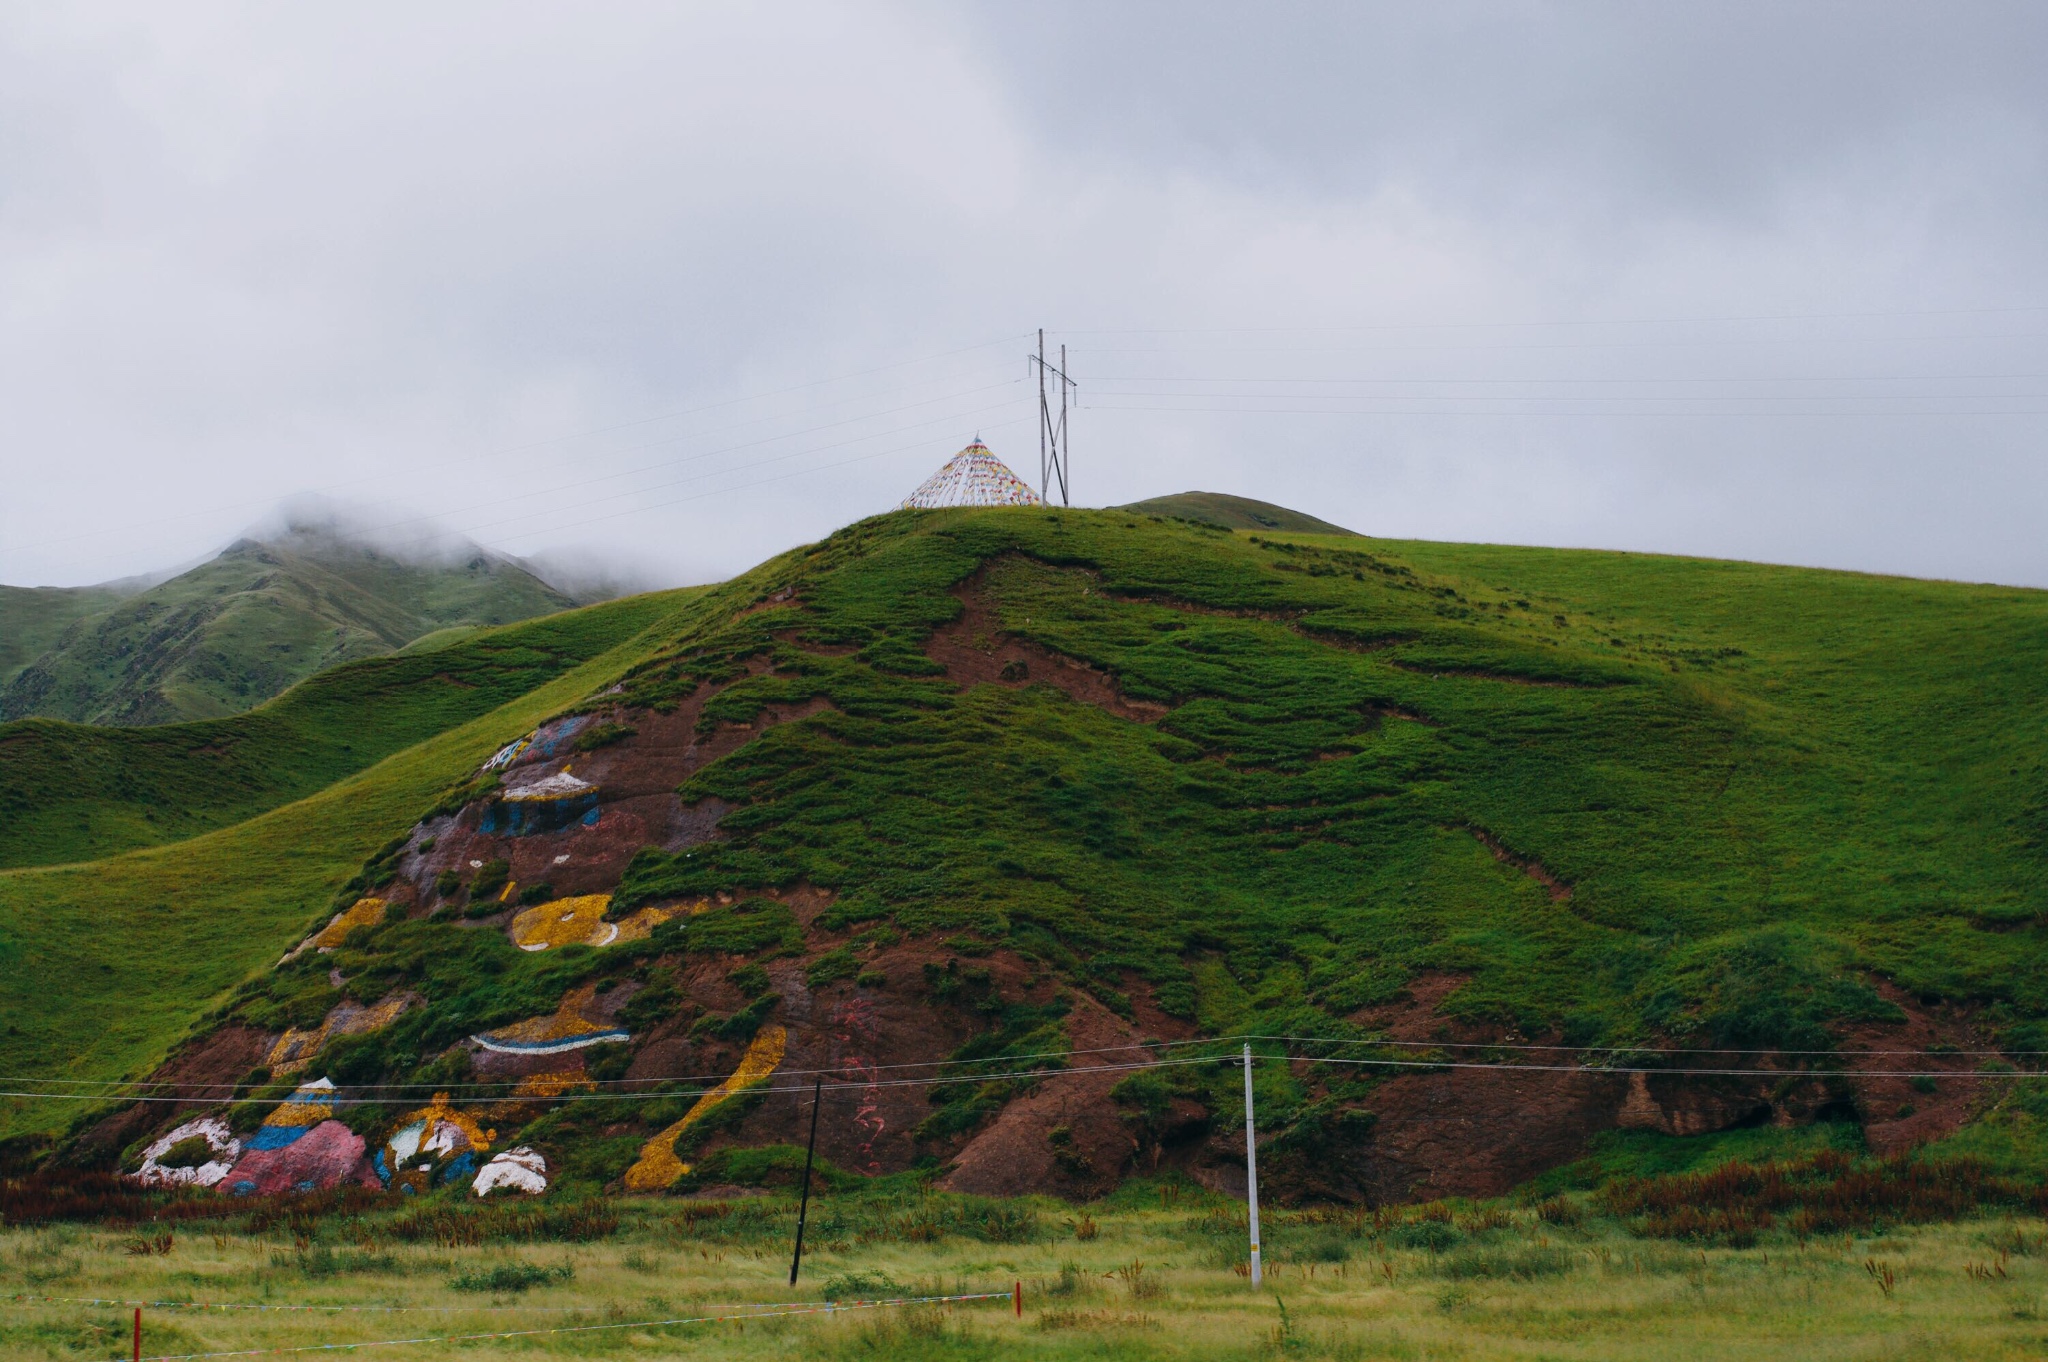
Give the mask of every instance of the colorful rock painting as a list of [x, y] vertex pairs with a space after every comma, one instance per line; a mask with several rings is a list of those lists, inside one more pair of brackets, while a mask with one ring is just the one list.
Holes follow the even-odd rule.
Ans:
[[554, 1014], [525, 1021], [494, 1031], [471, 1036], [472, 1041], [488, 1050], [512, 1054], [548, 1054], [565, 1052], [598, 1044], [629, 1041], [632, 1037], [626, 1030], [587, 1018], [584, 1014], [594, 1001], [596, 984], [586, 984], [568, 993]]
[[857, 1153], [851, 1165], [870, 1175], [882, 1171], [874, 1146], [887, 1130], [881, 1103], [881, 1072], [874, 1057], [879, 1046], [873, 1008], [869, 1000], [856, 995], [835, 1007], [831, 1020], [833, 1037], [840, 1052], [839, 1065], [862, 1079], [863, 1085], [853, 1111], [851, 1126], [858, 1134]]
[[657, 925], [683, 914], [702, 912], [709, 905], [707, 900], [690, 906], [666, 905], [644, 907], [618, 923], [603, 920], [610, 903], [610, 895], [600, 894], [552, 900], [520, 912], [510, 924], [511, 940], [523, 950], [537, 952], [558, 946], [581, 944], [599, 947], [646, 939]]
[[562, 771], [529, 784], [506, 789], [500, 798], [506, 803], [544, 803], [578, 798], [595, 792], [599, 788], [596, 784], [574, 776], [571, 768], [565, 766]]
[[265, 1062], [276, 1077], [289, 1077], [303, 1070], [331, 1039], [340, 1036], [366, 1033], [381, 1029], [403, 1012], [410, 1001], [402, 995], [384, 1000], [370, 1007], [363, 1007], [351, 1001], [343, 1001], [326, 1015], [319, 1027], [310, 1029], [289, 1028], [273, 1046]]
[[529, 1147], [522, 1146], [498, 1154], [478, 1173], [473, 1183], [475, 1196], [484, 1197], [497, 1190], [508, 1190], [530, 1195], [538, 1195], [547, 1189], [546, 1162], [540, 1154]]
[[592, 715], [574, 715], [550, 721], [537, 728], [532, 736], [532, 758], [541, 761], [552, 759], [563, 744], [569, 741], [591, 722]]
[[384, 920], [387, 906], [384, 900], [373, 898], [362, 898], [335, 916], [327, 925], [292, 951], [286, 958], [292, 958], [309, 948], [329, 953], [343, 942], [350, 931], [359, 926], [375, 926]]
[[575, 777], [566, 766], [561, 772], [530, 784], [508, 789], [496, 800], [485, 807], [477, 829], [483, 834], [517, 836], [561, 829], [579, 820], [593, 825], [599, 820], [598, 785]]
[[487, 1150], [498, 1132], [483, 1129], [471, 1115], [450, 1106], [448, 1093], [437, 1093], [429, 1105], [401, 1119], [398, 1129], [373, 1156], [372, 1167], [380, 1181], [404, 1191], [418, 1191], [466, 1177], [475, 1170], [478, 1155]]
[[500, 771], [510, 766], [532, 744], [532, 735], [528, 734], [507, 744], [482, 765], [481, 771]]
[[316, 1125], [333, 1117], [334, 1084], [324, 1077], [301, 1085], [272, 1111], [247, 1144], [250, 1149], [274, 1149], [292, 1143]]
[[647, 1142], [634, 1165], [625, 1173], [624, 1184], [629, 1191], [656, 1191], [665, 1189], [690, 1171], [690, 1166], [682, 1162], [673, 1149], [676, 1139], [689, 1127], [727, 1099], [766, 1080], [780, 1063], [786, 1047], [786, 1029], [779, 1026], [768, 1026], [757, 1034], [734, 1073], [716, 1088], [702, 1096], [683, 1117]]
[[240, 1195], [302, 1192], [333, 1187], [352, 1181], [374, 1189], [381, 1183], [364, 1158], [365, 1141], [340, 1122], [328, 1118], [308, 1128], [297, 1128], [288, 1142], [263, 1146], [253, 1139], [224, 1181], [226, 1189]]
[[570, 944], [609, 945], [620, 936], [619, 924], [603, 921], [611, 898], [607, 893], [553, 900], [522, 911], [513, 919], [510, 930], [512, 941], [523, 950], [535, 952]]
[[524, 760], [543, 761], [553, 758], [561, 745], [572, 738], [592, 720], [590, 715], [576, 715], [551, 721], [528, 734], [507, 744], [483, 764], [482, 771], [503, 771]]
[[[142, 1167], [135, 1178], [145, 1186], [179, 1185], [211, 1188], [226, 1179], [244, 1148], [222, 1117], [208, 1116], [185, 1122], [150, 1144], [144, 1151]], [[173, 1163], [162, 1162], [177, 1150]]]
[[639, 910], [618, 922], [618, 935], [611, 944], [643, 940], [650, 936], [655, 927], [678, 916], [702, 914], [711, 906], [709, 899], [686, 905], [650, 905]]

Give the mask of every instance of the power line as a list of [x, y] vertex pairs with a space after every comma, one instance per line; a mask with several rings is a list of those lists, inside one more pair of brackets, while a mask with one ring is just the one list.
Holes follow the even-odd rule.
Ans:
[[[6, 1299], [19, 1304], [69, 1304], [205, 1311], [313, 1312], [348, 1313], [494, 1313], [513, 1310], [536, 1313], [589, 1313], [588, 1305], [544, 1305], [519, 1301], [506, 1303], [446, 1305], [303, 1304], [293, 1303], [245, 1303], [115, 1298], [76, 1298], [18, 1293]], [[829, 1303], [822, 1301], [764, 1303], [757, 1308], [744, 1304], [729, 1307], [770, 1309]]]
[[1130, 375], [1102, 377], [1100, 383], [1250, 384], [1258, 383], [1306, 385], [1365, 384], [1509, 385], [1558, 384], [1605, 385], [1628, 384], [1789, 383], [2039, 381], [2048, 380], [2048, 373], [1998, 373], [1992, 374], [1870, 375], [1632, 376], [1443, 377], [1427, 376], [1318, 377], [1184, 377], [1165, 375]]
[[1164, 328], [1081, 328], [1067, 330], [1067, 335], [1169, 335], [1340, 334], [1368, 332], [1430, 330], [1468, 330], [1700, 324], [1810, 320], [1864, 320], [1886, 317], [2001, 315], [2048, 312], [2048, 304], [1989, 307], [1760, 314], [1718, 314], [1634, 318], [1395, 323], [1336, 326], [1199, 327]]
[[[1635, 337], [1624, 340], [1514, 343], [1472, 341], [1450, 342], [1388, 342], [1358, 345], [1239, 345], [1215, 344], [1192, 346], [1072, 346], [1073, 355], [1138, 354], [1298, 354], [1460, 352], [1535, 352], [1601, 350], [1721, 349], [1786, 342], [1760, 341], [1755, 338], [1664, 340]], [[1797, 337], [1796, 345], [1878, 344], [1965, 341], [2048, 339], [2048, 332], [2030, 331], [1908, 334], [1867, 334]]]
[[[1029, 338], [1018, 334], [917, 358], [776, 389], [511, 446], [498, 447], [424, 466], [423, 471], [441, 471], [479, 460], [495, 458], [654, 423], [712, 411], [913, 366]], [[0, 547], [0, 555], [111, 534], [130, 533], [174, 520], [188, 519], [226, 511], [275, 505], [276, 497], [221, 504], [120, 526], [105, 526], [73, 535]], [[381, 479], [380, 474], [332, 482], [309, 490], [317, 495]]]
[[[798, 470], [772, 477], [662, 502], [577, 521], [551, 523], [546, 529], [552, 532], [668, 508], [715, 496], [754, 488], [851, 465], [929, 445], [933, 442], [928, 440], [861, 455], [831, 463]], [[978, 430], [1002, 429], [1019, 424], [1027, 418], [1020, 417], [993, 423], [978, 423]], [[999, 412], [1015, 403], [1006, 403], [986, 410]], [[531, 535], [540, 531], [520, 532]], [[507, 536], [516, 539], [520, 534]]]
[[[869, 411], [841, 420], [795, 429], [698, 453], [539, 488], [450, 510], [407, 517], [371, 529], [376, 531], [423, 523], [430, 524], [469, 512], [555, 494], [683, 464], [824, 431], [1015, 385], [1019, 380], [1013, 379], [875, 411]], [[736, 431], [787, 418], [786, 412], [708, 431], [692, 432], [607, 451], [614, 455], [632, 453]], [[861, 399], [851, 396], [821, 407], [842, 406]], [[971, 376], [992, 372], [988, 367]], [[913, 391], [914, 387], [891, 391]]]
[[[585, 485], [590, 481], [600, 481], [665, 467], [675, 467], [721, 454], [734, 452], [867, 421], [940, 402], [1018, 386], [1023, 380], [1011, 379], [919, 403], [913, 403], [885, 410], [729, 446], [599, 479], [582, 480], [491, 502], [477, 503], [465, 508], [432, 516], [411, 517], [371, 529], [380, 530], [460, 515], [466, 512], [547, 495]], [[963, 413], [952, 413], [932, 420], [871, 433], [769, 459], [757, 460], [753, 467], [790, 459], [939, 424], [957, 424], [983, 412], [1005, 409], [1018, 398], [991, 406], [979, 408]], [[724, 469], [701, 475], [612, 494], [579, 502], [568, 503], [571, 509], [601, 504], [612, 500], [685, 484], [734, 470]], [[501, 520], [459, 527], [456, 532], [468, 534], [531, 518], [535, 515], [550, 513], [554, 508], [549, 510], [514, 516]]]
[[[966, 1066], [1000, 1061], [1013, 1062], [1200, 1045], [1229, 1044], [1248, 1037], [1226, 1037], [1218, 1039], [1199, 1038], [1174, 1041], [1135, 1041], [1113, 1046], [1074, 1048], [990, 1057], [986, 1059], [945, 1059], [857, 1065], [859, 1071], [885, 1071]], [[177, 1080], [109, 1080], [83, 1080], [101, 1086], [140, 1086], [175, 1089], [186, 1092], [213, 1092], [244, 1093], [265, 1086], [242, 1083], [196, 1083]], [[422, 1091], [452, 1091], [464, 1088], [499, 1088], [516, 1086], [521, 1080], [514, 1078], [495, 1083], [373, 1084], [350, 1085], [353, 1092]], [[686, 1082], [714, 1082], [724, 1076], [722, 1074], [670, 1075], [652, 1078], [591, 1081], [592, 1086], [615, 1086]], [[820, 1069], [778, 1068], [780, 1077], [808, 1077], [846, 1073], [854, 1066], [839, 1065]], [[79, 1087], [81, 1080], [0, 1077], [4, 1083], [67, 1082]]]
[[1013, 1290], [997, 1292], [971, 1293], [868, 1301], [828, 1302], [792, 1308], [753, 1309], [746, 1307], [725, 1307], [733, 1313], [638, 1321], [577, 1325], [360, 1342], [340, 1342], [148, 1356], [141, 1362], [199, 1362], [203, 1359], [268, 1356], [319, 1351], [342, 1351], [390, 1346], [421, 1346], [434, 1344], [671, 1327], [704, 1323], [743, 1321], [921, 1304], [958, 1303], [994, 1299], [1012, 1300]]
[[[1348, 410], [1328, 408], [1220, 407], [1087, 403], [1084, 409], [1098, 411], [1164, 412], [1190, 414], [1400, 417], [1474, 417], [1498, 419], [1508, 417], [1663, 417], [1706, 418], [1763, 416], [1778, 419], [1797, 417], [1844, 417], [1865, 418], [2012, 416], [2048, 416], [2048, 409], [1902, 410], [1710, 411], [1688, 410], [1653, 411], [1603, 410], [1572, 411], [1440, 410], [1388, 409], [1378, 410]], [[1468, 398], [1418, 398], [1409, 400], [1480, 400]]]
[[[951, 1068], [1142, 1051], [1149, 1053], [1204, 1046], [1230, 1046], [1251, 1042], [1291, 1045], [1390, 1048], [1433, 1050], [1689, 1056], [1712, 1055], [1845, 1059], [1874, 1057], [2035, 1058], [2048, 1056], [2048, 1050], [1913, 1048], [1806, 1049], [1770, 1047], [1693, 1047], [1646, 1045], [1598, 1045], [1496, 1041], [1461, 1042], [1370, 1037], [1313, 1036], [1243, 1032], [1214, 1037], [1136, 1040], [1112, 1046], [1077, 1047], [974, 1059], [954, 1058], [777, 1070], [778, 1077], [817, 1077], [849, 1073]], [[176, 1080], [107, 1080], [85, 1080], [101, 1089], [146, 1087], [188, 1093], [227, 1093], [223, 1100], [267, 1086], [242, 1083], [199, 1083]], [[433, 1092], [466, 1089], [516, 1089], [517, 1078], [488, 1083], [351, 1084], [350, 1091], [361, 1093]], [[716, 1082], [721, 1073], [587, 1081], [591, 1087]], [[81, 1087], [80, 1080], [0, 1077], [6, 1083], [65, 1083]], [[512, 1100], [510, 1092], [481, 1100]]]
[[[1714, 1067], [1675, 1067], [1643, 1064], [1563, 1064], [1423, 1058], [1343, 1057], [1285, 1052], [1259, 1057], [1302, 1063], [1423, 1071], [1492, 1071], [1688, 1077], [1859, 1078], [2048, 1078], [2048, 1071], [2007, 1070]], [[776, 1079], [807, 1078], [828, 1091], [943, 1086], [1016, 1080], [1039, 1080], [1237, 1062], [1236, 1056], [1228, 1052], [1053, 1068], [1040, 1066], [933, 1076], [870, 1077], [869, 1066], [844, 1065], [829, 1069], [780, 1071]], [[449, 1106], [499, 1105], [509, 1102], [638, 1102], [702, 1096], [724, 1090], [723, 1083], [710, 1087], [628, 1092], [573, 1092], [548, 1097], [486, 1096], [448, 1098]], [[177, 1096], [6, 1090], [0, 1096], [82, 1101], [190, 1104], [194, 1098]], [[353, 1097], [340, 1090], [319, 1093], [318, 1102], [327, 1106], [380, 1104], [391, 1099]], [[808, 1085], [777, 1080], [748, 1089], [761, 1094], [801, 1093]], [[1041, 1052], [1040, 1059], [1151, 1048], [1140, 1041], [1130, 1045], [1085, 1051]], [[1714, 1050], [1683, 1053], [1784, 1053], [1788, 1055], [1850, 1057], [1866, 1052], [1800, 1051], [1770, 1052]], [[943, 1061], [955, 1064], [1015, 1062], [1027, 1057], [999, 1056], [979, 1061]], [[1316, 1044], [1374, 1045], [1386, 1042], [1315, 1039]], [[1878, 1051], [1872, 1055], [1935, 1055], [1934, 1051]], [[1227, 1045], [1228, 1039], [1179, 1042], [1183, 1045]], [[1606, 1053], [1633, 1054], [1642, 1052], [1615, 1047]], [[686, 1080], [709, 1084], [710, 1075]], [[1474, 1043], [1470, 1048], [1510, 1048]], [[848, 1076], [836, 1081], [820, 1081], [831, 1075]], [[1973, 1056], [1997, 1052], [1956, 1052]], [[1240, 1043], [1265, 1038], [1239, 1037]], [[1426, 1042], [1396, 1042], [1421, 1047]], [[2020, 1056], [2042, 1052], [2009, 1052]]]
[[1397, 394], [1227, 393], [1181, 393], [1132, 390], [1102, 394], [1107, 397], [1175, 398], [1246, 401], [1392, 402], [1541, 403], [1747, 403], [1852, 402], [1867, 403], [1949, 401], [2016, 401], [2041, 400], [2043, 393], [1917, 393], [1793, 395], [1747, 394], [1670, 395], [1643, 394], [1601, 395], [1579, 394], [1517, 394], [1495, 395], [1447, 393], [1402, 395]]

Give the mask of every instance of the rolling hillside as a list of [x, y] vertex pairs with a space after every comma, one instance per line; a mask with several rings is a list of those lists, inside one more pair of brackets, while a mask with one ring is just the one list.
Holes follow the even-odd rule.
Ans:
[[1352, 531], [1297, 511], [1258, 500], [1217, 493], [1195, 491], [1152, 498], [1114, 509], [1185, 520], [1236, 530], [1320, 534], [1353, 535]]
[[242, 539], [207, 563], [139, 593], [98, 587], [58, 592], [6, 588], [0, 598], [6, 652], [0, 658], [0, 719], [43, 717], [95, 724], [152, 725], [241, 713], [328, 666], [398, 650], [417, 638], [453, 626], [503, 624], [566, 608], [575, 603], [514, 561], [478, 549], [452, 561], [409, 562], [327, 529], [299, 527], [266, 542]]
[[133, 590], [114, 585], [73, 588], [0, 586], [0, 689], [4, 689], [22, 670], [55, 646], [66, 630], [78, 621], [104, 613], [141, 588], [139, 583]]
[[37, 718], [0, 725], [0, 811], [9, 833], [0, 843], [0, 868], [89, 860], [188, 837], [237, 822], [325, 788], [389, 755], [514, 700], [630, 636], [692, 594], [689, 590], [647, 595], [492, 630], [466, 631], [440, 648], [348, 662], [317, 674], [256, 709], [232, 717], [137, 728], [83, 725]]
[[[488, 1096], [497, 1146], [537, 1149], [556, 1180], [646, 1190], [769, 1175], [802, 1107], [769, 1095], [776, 1072], [936, 1064], [974, 1082], [861, 1090], [862, 1115], [819, 1135], [835, 1167], [865, 1174], [933, 1159], [958, 1191], [1092, 1190], [1162, 1160], [1228, 1186], [1235, 1077], [1216, 1066], [1059, 1077], [1057, 1055], [1255, 1035], [1269, 1053], [1340, 1059], [1371, 1039], [1403, 1040], [1419, 1071], [1270, 1063], [1259, 1078], [1276, 1195], [1385, 1199], [1492, 1192], [1583, 1155], [1617, 1128], [1677, 1135], [1844, 1120], [1876, 1151], [1949, 1140], [2040, 1167], [2031, 1127], [1970, 1051], [2046, 1049], [2048, 593], [1669, 558], [1229, 531], [1122, 511], [901, 513], [868, 520], [663, 610], [651, 625], [500, 709], [249, 822], [94, 864], [0, 874], [0, 1059], [12, 1073], [78, 1080], [143, 1074], [195, 1027], [162, 1078], [247, 1084], [232, 1119], [252, 1123], [315, 1074], [360, 1094], [332, 1118], [366, 1161], [434, 1090]], [[1469, 1073], [1433, 1068], [1465, 1045], [1510, 1061], [1528, 1044], [1723, 1050], [1740, 1065], [1633, 1050], [1652, 1075], [1584, 1063]], [[79, 1129], [69, 1158], [122, 1159], [191, 1108], [139, 1107]], [[1911, 1087], [1861, 1050], [1909, 1047], [1948, 1077]], [[77, 1108], [11, 1098], [9, 1131], [55, 1131]], [[306, 931], [345, 909], [317, 949], [270, 968]], [[711, 1097], [678, 1075], [729, 1076]]]

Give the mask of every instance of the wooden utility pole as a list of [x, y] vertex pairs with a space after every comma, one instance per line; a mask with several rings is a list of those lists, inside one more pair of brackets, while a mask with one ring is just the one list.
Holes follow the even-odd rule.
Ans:
[[814, 1080], [814, 1100], [801, 1189], [799, 1214], [789, 1284], [793, 1287], [797, 1284], [807, 1215], [808, 1197], [811, 1181], [822, 1089], [822, 1077]]
[[[1035, 369], [1039, 388], [1041, 451], [1041, 496], [1050, 504], [1052, 485], [1057, 482], [1062, 507], [1069, 504], [1070, 455], [1068, 425], [1069, 393], [1079, 386], [1068, 376], [1064, 343], [1059, 348], [1059, 362], [1056, 367], [1049, 363], [1045, 351], [1045, 334], [1042, 328], [1038, 331], [1038, 352], [1029, 358]], [[1055, 415], [1053, 395], [1048, 389], [1048, 379], [1057, 393], [1057, 410]]]

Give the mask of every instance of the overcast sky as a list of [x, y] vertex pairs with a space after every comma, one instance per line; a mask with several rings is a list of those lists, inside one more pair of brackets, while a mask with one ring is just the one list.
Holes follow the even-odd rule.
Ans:
[[398, 537], [434, 524], [514, 553], [585, 554], [670, 582], [715, 578], [895, 502], [976, 432], [1035, 483], [1038, 444], [1023, 355], [1041, 325], [1079, 379], [1073, 499], [1092, 506], [1198, 487], [1276, 500], [1374, 534], [1663, 550], [2048, 586], [2048, 7], [2037, 3], [1087, 4], [123, 5], [0, 4], [0, 581], [81, 584], [199, 559], [298, 494], [323, 492]]

